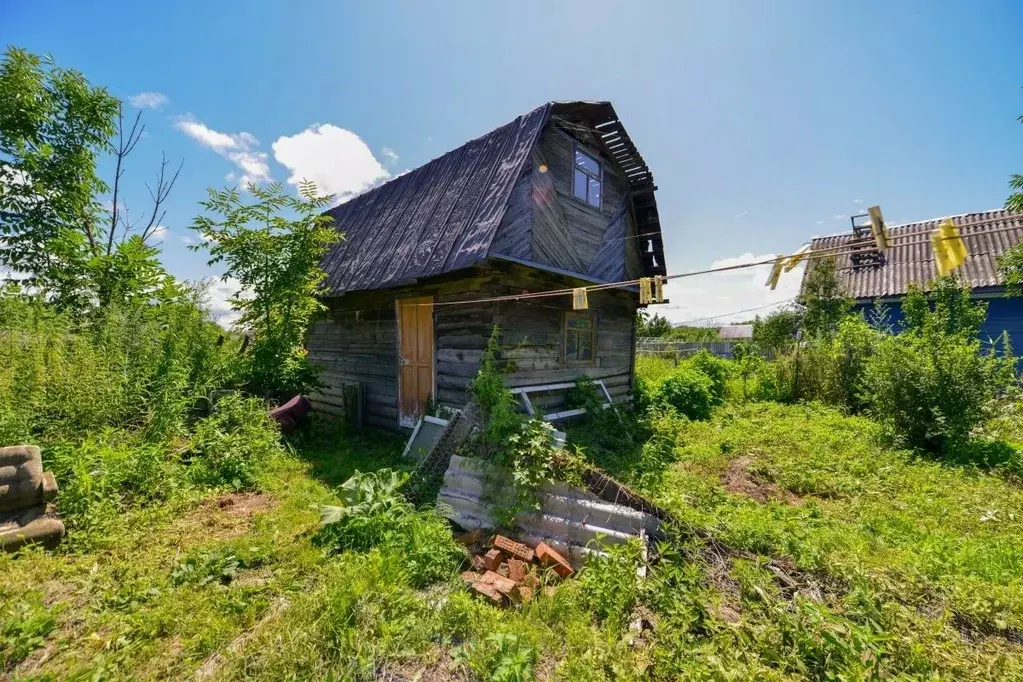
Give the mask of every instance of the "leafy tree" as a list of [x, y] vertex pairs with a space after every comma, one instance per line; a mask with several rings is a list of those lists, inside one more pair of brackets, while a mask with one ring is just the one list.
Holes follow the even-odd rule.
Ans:
[[[52, 60], [11, 46], [0, 63], [0, 169], [0, 266], [25, 276], [26, 283], [49, 298], [61, 308], [79, 311], [93, 304], [123, 303], [153, 295], [169, 277], [159, 263], [157, 250], [147, 244], [162, 217], [161, 206], [173, 188], [178, 172], [167, 178], [164, 160], [154, 189], [149, 189], [154, 204], [147, 224], [138, 230], [142, 220], [130, 221], [118, 195], [127, 155], [133, 150], [144, 130], [138, 115], [125, 136], [120, 102], [101, 87], [92, 86], [82, 73], [56, 66]], [[106, 210], [98, 199], [111, 188], [97, 175], [97, 158], [110, 151], [116, 158], [112, 209]], [[119, 139], [116, 148], [111, 142], [116, 133]]]
[[762, 352], [781, 352], [792, 347], [796, 340], [796, 336], [802, 322], [802, 315], [800, 311], [793, 309], [778, 310], [763, 318], [758, 316], [753, 322], [753, 342]]
[[647, 310], [637, 310], [637, 336], [644, 337], [662, 337], [668, 335], [672, 330], [672, 325], [667, 319], [655, 313], [652, 318]]
[[821, 337], [831, 338], [838, 331], [839, 323], [852, 311], [853, 300], [846, 295], [837, 277], [837, 267], [833, 258], [818, 260], [807, 271], [802, 294], [802, 303], [805, 309], [803, 317], [803, 328], [808, 338]]
[[315, 295], [325, 275], [318, 264], [338, 236], [329, 217], [321, 212], [333, 199], [329, 196], [319, 196], [313, 183], [303, 182], [300, 187], [301, 199], [288, 194], [279, 182], [263, 188], [252, 185], [248, 188], [256, 202], [246, 204], [235, 189], [209, 190], [209, 199], [200, 203], [205, 210], [221, 217], [198, 216], [192, 226], [202, 237], [206, 247], [211, 255], [210, 265], [222, 264], [226, 267], [223, 277], [237, 279], [247, 296], [237, 295], [231, 300], [232, 308], [242, 314], [238, 323], [252, 331], [251, 362], [248, 379], [250, 390], [283, 398], [303, 391], [316, 384], [314, 368], [307, 361], [303, 348], [305, 332], [313, 315], [323, 307]]
[[960, 334], [970, 338], [977, 338], [981, 327], [986, 319], [987, 311], [987, 303], [972, 300], [970, 288], [959, 283], [955, 278], [949, 276], [935, 279], [932, 283], [930, 290], [926, 295], [916, 282], [912, 284], [902, 305], [907, 329], [922, 333], [932, 326], [936, 332], [947, 335]]
[[49, 292], [61, 303], [73, 306], [87, 288], [85, 262], [100, 240], [100, 207], [96, 198], [108, 189], [96, 172], [96, 157], [105, 151], [114, 130], [114, 121], [119, 102], [103, 88], [92, 86], [80, 72], [57, 67], [49, 57], [43, 58], [11, 46], [0, 65], [0, 162], [0, 265], [28, 275], [28, 283]]

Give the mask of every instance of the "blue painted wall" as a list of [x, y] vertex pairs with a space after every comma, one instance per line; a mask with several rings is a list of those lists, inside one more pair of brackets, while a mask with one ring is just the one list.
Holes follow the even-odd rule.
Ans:
[[[1004, 331], [1008, 332], [1014, 354], [1019, 355], [1023, 350], [1023, 297], [1008, 297], [1000, 296], [978, 299], [988, 303], [987, 319], [981, 330], [980, 339], [986, 343], [999, 337]], [[900, 302], [890, 302], [885, 304], [888, 308], [889, 320], [896, 332], [903, 326], [903, 316]], [[865, 311], [868, 321], [874, 322], [872, 315], [874, 304], [868, 301], [858, 301], [857, 308]]]

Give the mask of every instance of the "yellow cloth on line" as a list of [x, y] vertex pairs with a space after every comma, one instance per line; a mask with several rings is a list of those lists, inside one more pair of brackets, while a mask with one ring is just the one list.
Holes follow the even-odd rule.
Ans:
[[771, 272], [767, 281], [766, 284], [772, 290], [776, 289], [785, 261], [785, 258], [779, 256], [774, 262], [772, 266]]
[[587, 289], [583, 287], [573, 289], [573, 310], [583, 310], [588, 308]]

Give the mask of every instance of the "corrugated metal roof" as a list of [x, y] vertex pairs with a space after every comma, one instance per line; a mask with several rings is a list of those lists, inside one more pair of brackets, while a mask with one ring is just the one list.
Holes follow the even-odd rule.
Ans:
[[[934, 219], [889, 227], [890, 236], [897, 241], [887, 251], [882, 265], [865, 265], [854, 267], [849, 253], [838, 255], [836, 261], [838, 276], [848, 295], [856, 299], [899, 296], [907, 292], [911, 283], [916, 282], [925, 287], [938, 275], [928, 234], [945, 218]], [[955, 274], [975, 288], [998, 286], [997, 257], [1023, 240], [1023, 214], [1014, 214], [1004, 210], [963, 214], [951, 217], [965, 241], [969, 253], [965, 263]], [[812, 251], [847, 246], [854, 238], [851, 233], [816, 238], [812, 240]]]
[[344, 238], [325, 256], [322, 265], [327, 274], [326, 290], [335, 295], [357, 290], [385, 288], [475, 265], [486, 261], [495, 234], [504, 215], [511, 192], [550, 115], [573, 116], [589, 125], [606, 147], [605, 151], [621, 165], [627, 176], [641, 233], [653, 233], [653, 249], [645, 264], [649, 274], [664, 274], [664, 257], [652, 177], [608, 102], [550, 102], [412, 171], [402, 175], [329, 211]]
[[719, 338], [724, 340], [747, 339], [751, 339], [753, 335], [753, 325], [729, 325], [719, 328], [718, 333]]

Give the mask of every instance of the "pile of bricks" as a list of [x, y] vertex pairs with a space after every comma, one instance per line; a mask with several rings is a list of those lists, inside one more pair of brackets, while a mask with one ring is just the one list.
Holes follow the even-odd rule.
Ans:
[[500, 535], [494, 535], [487, 540], [483, 532], [478, 529], [456, 538], [458, 542], [468, 548], [472, 556], [472, 570], [464, 571], [461, 577], [471, 591], [496, 606], [530, 601], [542, 584], [549, 584], [551, 580], [569, 578], [574, 572], [568, 561], [559, 553], [542, 541], [534, 548]]

